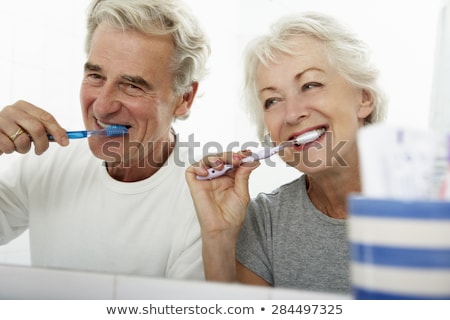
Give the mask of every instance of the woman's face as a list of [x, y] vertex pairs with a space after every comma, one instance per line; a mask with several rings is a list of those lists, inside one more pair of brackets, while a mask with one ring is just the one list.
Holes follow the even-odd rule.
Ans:
[[264, 110], [264, 121], [272, 140], [277, 143], [292, 139], [312, 130], [324, 129], [324, 133], [312, 142], [307, 144], [285, 149], [280, 155], [285, 162], [303, 172], [310, 173], [329, 168], [335, 168], [350, 165], [357, 158], [356, 137], [358, 128], [363, 125], [363, 121], [373, 110], [372, 98], [367, 92], [353, 87], [338, 73], [335, 67], [330, 64], [327, 54], [326, 48], [322, 42], [312, 37], [299, 36], [291, 39], [294, 55], [279, 53], [275, 55], [276, 64], [272, 62], [267, 65], [259, 64], [256, 75], [256, 83], [261, 106]]

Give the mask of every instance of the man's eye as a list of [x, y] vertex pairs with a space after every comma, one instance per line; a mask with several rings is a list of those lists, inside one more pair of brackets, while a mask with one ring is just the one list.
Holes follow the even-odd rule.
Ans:
[[94, 73], [90, 73], [86, 75], [87, 78], [96, 79], [100, 79], [102, 78], [101, 75]]
[[145, 95], [145, 91], [141, 88], [131, 83], [125, 83], [121, 85], [123, 91], [127, 94], [131, 96], [141, 96]]
[[99, 84], [103, 79], [103, 77], [99, 74], [94, 73], [90, 73], [85, 75], [86, 80], [93, 84]]

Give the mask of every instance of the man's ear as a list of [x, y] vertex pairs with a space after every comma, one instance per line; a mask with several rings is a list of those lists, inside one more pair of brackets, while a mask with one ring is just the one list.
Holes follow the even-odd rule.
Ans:
[[189, 111], [192, 105], [198, 89], [198, 82], [193, 82], [189, 91], [183, 94], [174, 111], [174, 116], [177, 117], [182, 117], [188, 114]]
[[373, 111], [374, 109], [374, 103], [372, 94], [368, 91], [362, 88], [361, 93], [361, 102], [360, 106], [358, 110], [358, 118], [363, 119], [367, 118]]

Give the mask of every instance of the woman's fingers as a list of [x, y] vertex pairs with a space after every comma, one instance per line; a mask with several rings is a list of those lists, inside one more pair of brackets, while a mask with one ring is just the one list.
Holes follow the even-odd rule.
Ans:
[[252, 153], [248, 151], [241, 151], [239, 152], [230, 152], [222, 153], [211, 155], [206, 156], [199, 161], [192, 165], [194, 172], [198, 175], [204, 177], [208, 175], [208, 169], [213, 169], [219, 171], [224, 169], [225, 165], [230, 165], [234, 167], [240, 166], [242, 159], [243, 159]]

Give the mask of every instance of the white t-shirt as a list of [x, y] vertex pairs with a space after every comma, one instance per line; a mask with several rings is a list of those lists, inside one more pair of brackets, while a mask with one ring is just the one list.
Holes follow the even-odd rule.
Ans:
[[102, 161], [93, 156], [86, 140], [74, 141], [67, 147], [63, 148], [55, 144], [44, 155], [36, 156], [31, 152], [7, 167], [0, 165], [0, 243], [7, 243], [29, 227], [32, 266], [50, 267], [182, 279], [204, 279], [201, 251], [201, 240], [200, 229], [193, 204], [185, 178], [185, 171], [187, 150], [180, 149], [178, 145], [162, 168], [151, 177], [143, 181], [128, 183], [120, 182], [110, 178]]

